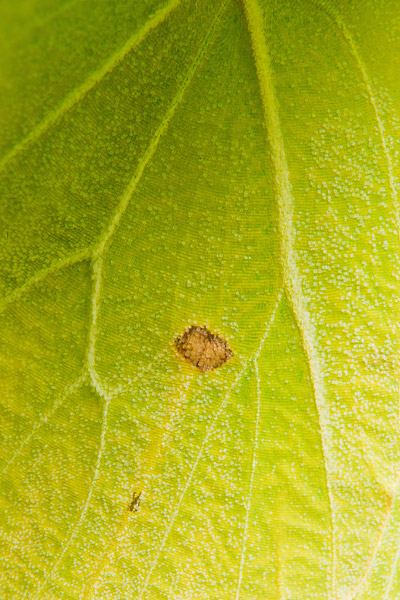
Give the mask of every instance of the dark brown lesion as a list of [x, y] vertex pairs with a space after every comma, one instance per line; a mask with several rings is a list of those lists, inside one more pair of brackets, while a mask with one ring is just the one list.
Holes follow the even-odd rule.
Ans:
[[175, 346], [179, 354], [188, 362], [203, 372], [211, 371], [227, 362], [233, 355], [226, 341], [221, 337], [210, 332], [206, 327], [196, 326], [192, 326], [175, 339]]
[[128, 510], [131, 512], [137, 512], [139, 509], [141, 501], [142, 492], [137, 493], [135, 491], [132, 496], [132, 500], [128, 506]]

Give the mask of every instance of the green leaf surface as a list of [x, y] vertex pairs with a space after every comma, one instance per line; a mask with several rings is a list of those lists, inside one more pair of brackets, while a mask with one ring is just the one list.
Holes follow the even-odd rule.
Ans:
[[[397, 0], [4, 0], [0, 5], [0, 472], [0, 598], [7, 600], [397, 600], [400, 596], [400, 435], [399, 390], [400, 211], [399, 206], [400, 14]], [[204, 326], [226, 339], [235, 356], [225, 364], [206, 374], [184, 361], [175, 350], [174, 340], [192, 325]], [[139, 510], [128, 510], [134, 495], [141, 493]]]

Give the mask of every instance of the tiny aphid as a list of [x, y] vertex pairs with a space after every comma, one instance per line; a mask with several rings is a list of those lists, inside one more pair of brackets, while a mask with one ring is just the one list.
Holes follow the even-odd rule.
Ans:
[[175, 346], [178, 352], [184, 359], [197, 368], [204, 372], [211, 371], [227, 362], [233, 355], [226, 341], [220, 337], [211, 333], [206, 327], [192, 326], [175, 339]]
[[134, 491], [132, 498], [132, 499], [127, 509], [131, 512], [137, 512], [139, 509], [141, 501], [141, 498], [142, 492], [139, 492], [137, 495]]

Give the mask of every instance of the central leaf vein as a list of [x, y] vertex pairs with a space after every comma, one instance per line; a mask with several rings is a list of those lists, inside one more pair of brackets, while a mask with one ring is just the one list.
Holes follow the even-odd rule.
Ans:
[[278, 104], [275, 93], [271, 62], [264, 27], [264, 17], [257, 0], [242, 0], [252, 46], [265, 122], [274, 170], [281, 244], [281, 260], [285, 290], [300, 332], [303, 347], [308, 363], [311, 381], [314, 393], [318, 415], [331, 513], [332, 556], [331, 595], [335, 598], [336, 545], [335, 540], [335, 508], [330, 476], [331, 468], [328, 451], [329, 444], [328, 440], [329, 432], [327, 425], [329, 421], [329, 408], [326, 402], [321, 363], [316, 348], [315, 333], [301, 285], [301, 279], [296, 260], [295, 239], [295, 232], [293, 220], [293, 203], [288, 166], [280, 123]]

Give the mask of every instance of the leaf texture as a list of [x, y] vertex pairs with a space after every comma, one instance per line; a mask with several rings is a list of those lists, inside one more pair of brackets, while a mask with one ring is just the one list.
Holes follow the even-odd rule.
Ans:
[[[399, 562], [400, 476], [399, 399], [399, 140], [400, 14], [395, 1], [290, 0], [117, 0], [19, 0], [0, 5], [0, 256], [0, 458], [0, 597], [19, 600], [190, 600], [371, 600], [395, 600], [400, 594]], [[192, 326], [203, 327], [226, 341], [233, 358], [213, 371], [202, 372], [178, 356], [174, 341]]]

